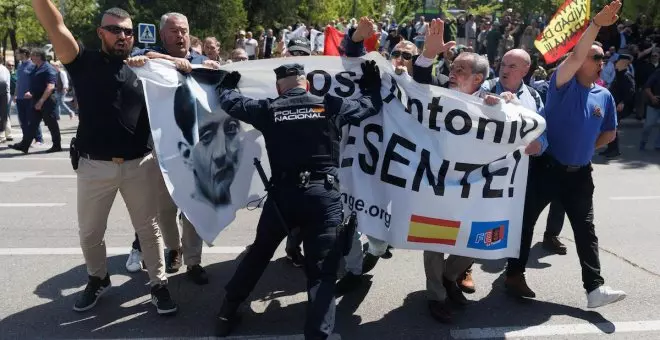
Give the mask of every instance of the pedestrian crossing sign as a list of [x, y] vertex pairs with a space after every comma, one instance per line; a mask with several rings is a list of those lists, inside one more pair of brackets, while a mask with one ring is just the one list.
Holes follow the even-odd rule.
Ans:
[[154, 24], [139, 23], [138, 30], [138, 42], [145, 44], [156, 44], [156, 28]]

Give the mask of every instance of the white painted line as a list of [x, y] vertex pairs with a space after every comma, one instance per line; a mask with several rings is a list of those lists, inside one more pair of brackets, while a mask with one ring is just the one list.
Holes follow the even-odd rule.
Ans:
[[59, 207], [64, 206], [67, 204], [65, 203], [0, 203], [0, 208], [24, 207]]
[[[230, 336], [222, 339], [231, 340], [304, 340], [305, 338], [303, 334], [294, 334], [292, 335], [258, 335], [236, 336]], [[178, 340], [183, 339], [180, 337], [160, 337], [156, 338], [135, 338], [142, 340], [163, 340], [174, 339]], [[218, 339], [214, 337], [187, 337], [184, 339], [191, 340], [207, 340]], [[341, 336], [338, 334], [332, 334], [327, 340], [341, 340]], [[124, 340], [120, 338], [115, 339], [108, 339], [111, 340]]]
[[68, 161], [71, 159], [67, 157], [31, 157], [27, 155], [26, 156], [20, 157], [4, 157], [0, 156], [0, 161], [9, 161], [9, 160], [13, 161], [17, 160], [22, 161], [61, 161], [65, 160]]
[[37, 176], [28, 177], [28, 179], [32, 178], [45, 179], [76, 179], [77, 177], [77, 175], [35, 175]]
[[[0, 256], [36, 255], [82, 255], [82, 250], [78, 247], [72, 247], [70, 248], [0, 248]], [[243, 252], [246, 247], [213, 246], [215, 247], [203, 247], [203, 253], [210, 254], [239, 254]], [[131, 249], [130, 247], [107, 247], [106, 251], [108, 255], [127, 255]]]
[[602, 334], [614, 332], [618, 333], [647, 332], [660, 331], [660, 320], [650, 320], [648, 321], [614, 322], [614, 323], [582, 324], [546, 325], [525, 327], [525, 326], [488, 328], [478, 328], [451, 330], [451, 335], [453, 339], [479, 339], [502, 338], [508, 339], [526, 337], [537, 337], [567, 335], [590, 334]]
[[660, 199], [660, 196], [625, 196], [621, 197], [610, 197], [611, 200], [656, 200]]

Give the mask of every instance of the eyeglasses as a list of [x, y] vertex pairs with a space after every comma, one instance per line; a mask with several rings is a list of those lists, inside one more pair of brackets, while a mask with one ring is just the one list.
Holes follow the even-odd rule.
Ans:
[[603, 54], [595, 54], [591, 57], [594, 61], [598, 62], [603, 61], [605, 59], [605, 55]]
[[405, 60], [411, 60], [413, 56], [411, 53], [407, 52], [396, 51], [392, 51], [391, 53], [391, 57], [392, 59], [401, 57], [402, 58]]
[[105, 26], [102, 26], [101, 28], [113, 34], [118, 35], [123, 32], [125, 36], [133, 36], [134, 33], [133, 28], [126, 28], [114, 25], [109, 25]]

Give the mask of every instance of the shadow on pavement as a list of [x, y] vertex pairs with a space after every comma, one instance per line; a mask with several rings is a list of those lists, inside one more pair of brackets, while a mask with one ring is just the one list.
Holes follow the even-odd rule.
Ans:
[[[454, 324], [447, 325], [436, 322], [429, 314], [425, 291], [412, 292], [405, 298], [400, 307], [385, 314], [380, 320], [360, 325], [345, 323], [341, 319], [336, 331], [341, 334], [343, 339], [375, 339], [379, 338], [396, 339], [450, 339], [452, 331], [476, 328], [504, 328], [508, 331], [522, 330], [548, 322], [554, 316], [563, 315], [582, 320], [596, 326], [604, 333], [611, 333], [615, 332], [615, 326], [598, 312], [588, 311], [569, 306], [536, 300], [522, 300], [513, 298], [505, 294], [503, 286], [504, 273], [493, 283], [493, 289], [484, 299], [477, 301], [462, 309], [453, 308]], [[505, 330], [496, 339], [505, 338]]]
[[[96, 307], [89, 311], [81, 313], [73, 312], [72, 307], [86, 283], [87, 275], [84, 265], [77, 266], [42, 283], [34, 289], [34, 294], [48, 301], [43, 304], [9, 316], [0, 321], [0, 339], [45, 339], [100, 338], [148, 338], [206, 336], [213, 336], [215, 318], [224, 295], [224, 286], [235, 271], [238, 259], [215, 263], [205, 267], [211, 280], [207, 286], [197, 286], [186, 278], [184, 265], [179, 273], [169, 277], [169, 291], [179, 306], [178, 314], [173, 317], [160, 317], [150, 301], [147, 271], [130, 274], [125, 271], [126, 255], [108, 257], [108, 268], [114, 285], [99, 301]], [[244, 312], [243, 325], [237, 331], [237, 335], [252, 334], [302, 334], [306, 303], [299, 303], [282, 308], [276, 298], [292, 295], [305, 291], [306, 281], [302, 271], [287, 264], [284, 259], [278, 259], [270, 263], [249, 301], [270, 301], [265, 313]], [[120, 285], [119, 276], [129, 277], [128, 281]], [[66, 291], [77, 290], [73, 295]], [[244, 306], [245, 311], [251, 309]]]
[[651, 137], [646, 147], [646, 151], [639, 151], [639, 144], [641, 139], [642, 125], [644, 123], [633, 118], [627, 118], [621, 122], [619, 129], [620, 148], [621, 156], [612, 159], [608, 159], [596, 153], [592, 161], [595, 164], [612, 164], [617, 163], [622, 164], [624, 169], [642, 169], [651, 166], [656, 166], [660, 165], [660, 151], [653, 150], [656, 133], [660, 132], [654, 132]]

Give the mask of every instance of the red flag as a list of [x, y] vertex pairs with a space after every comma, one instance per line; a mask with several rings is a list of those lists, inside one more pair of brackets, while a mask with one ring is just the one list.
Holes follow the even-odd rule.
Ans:
[[335, 27], [328, 25], [325, 30], [324, 51], [324, 55], [335, 56], [341, 56], [341, 43], [343, 39], [345, 34], [336, 29]]
[[372, 52], [377, 50], [377, 46], [379, 38], [379, 34], [375, 33], [372, 36], [364, 40], [364, 46], [367, 52], [367, 53]]

